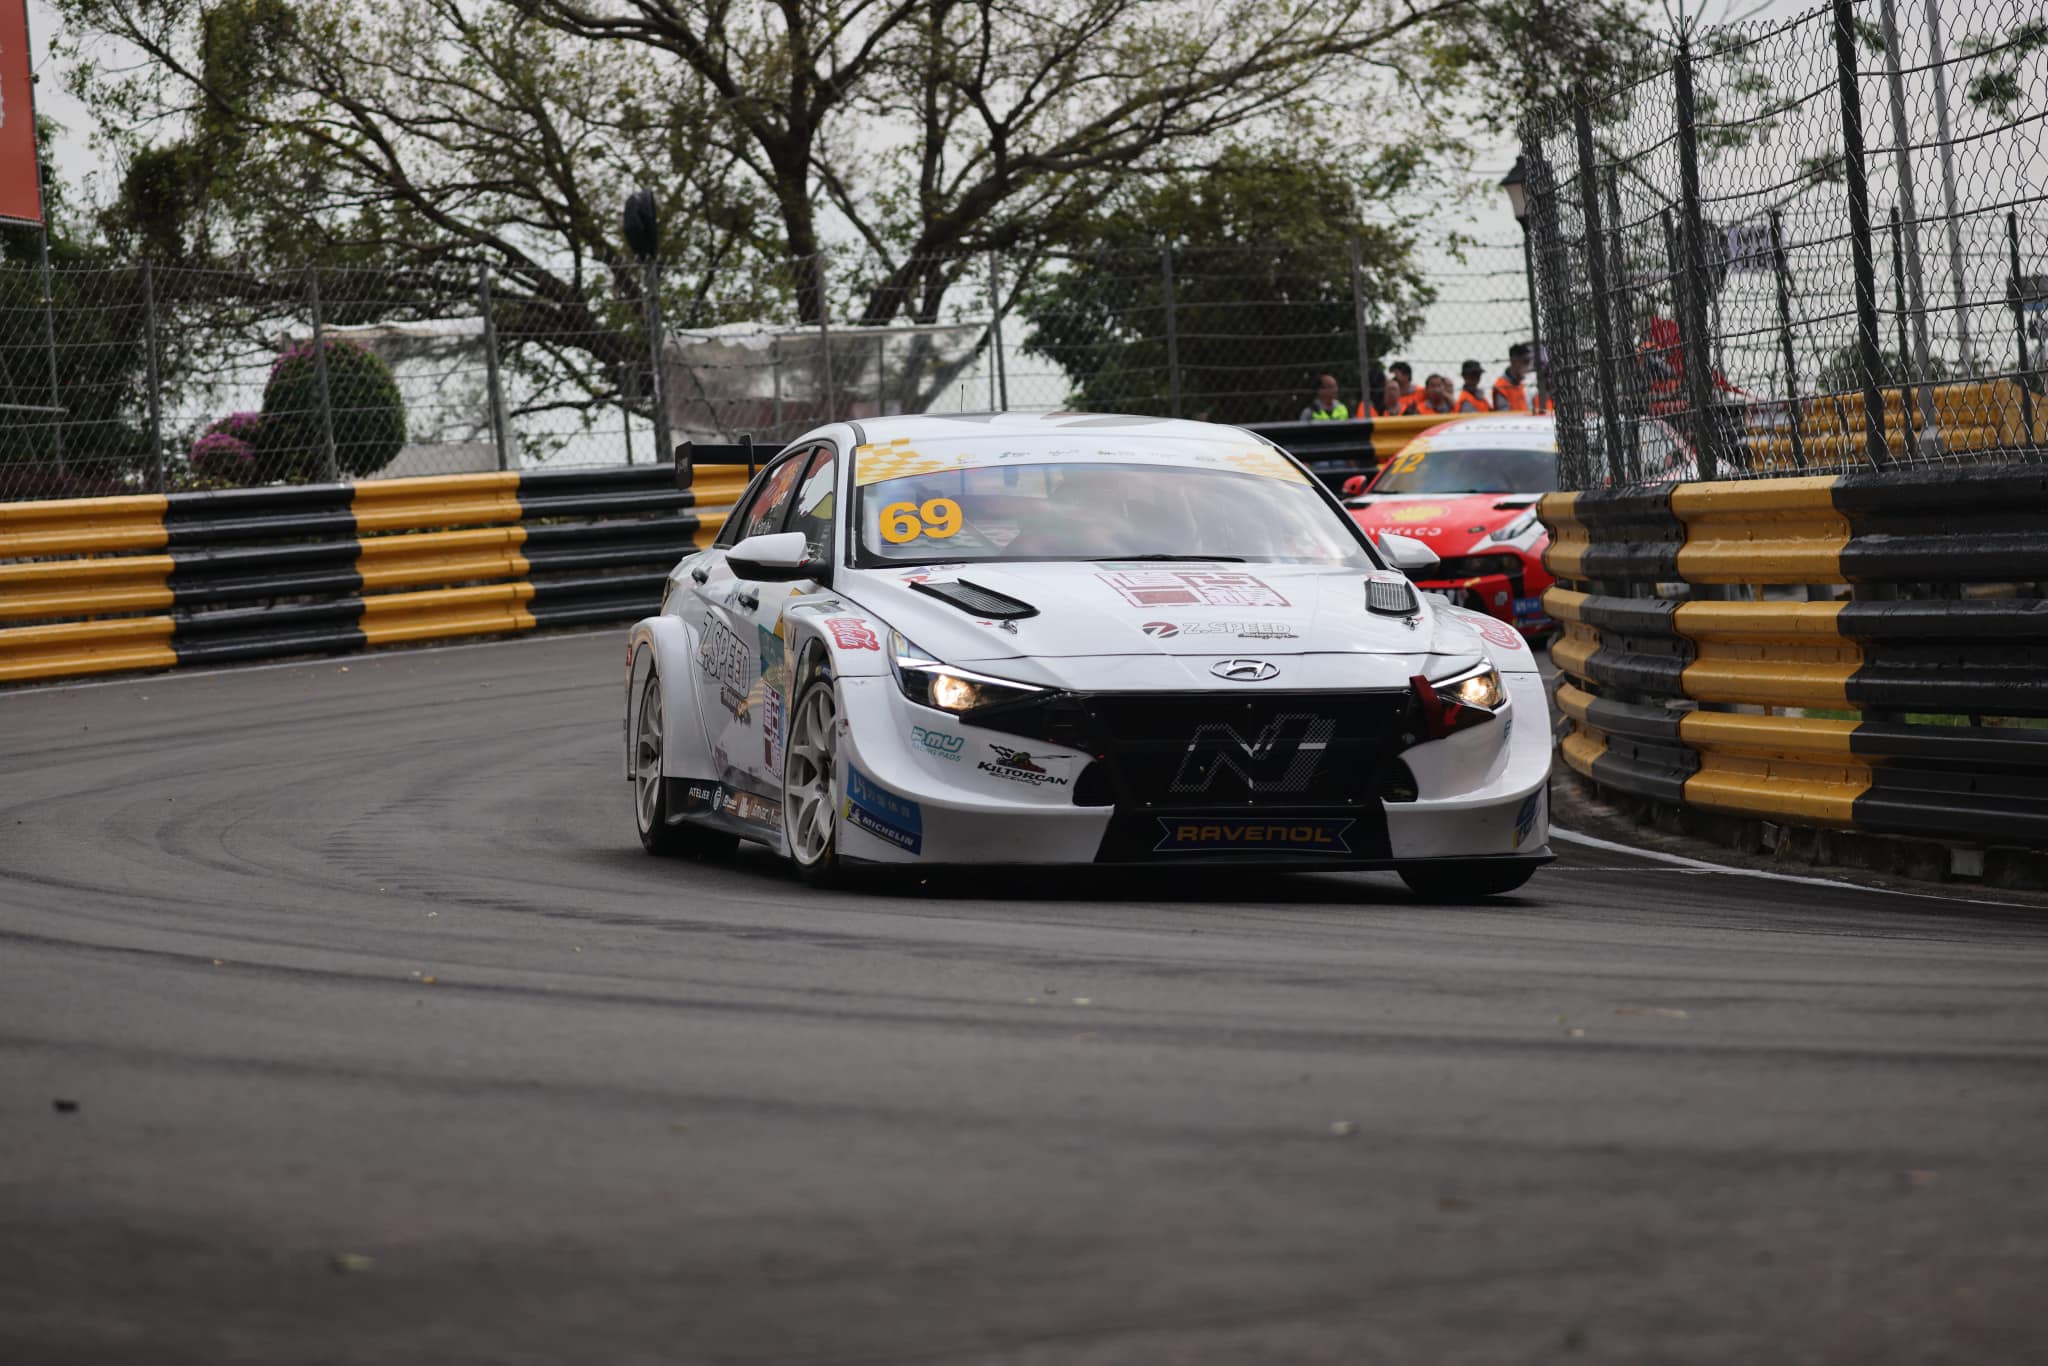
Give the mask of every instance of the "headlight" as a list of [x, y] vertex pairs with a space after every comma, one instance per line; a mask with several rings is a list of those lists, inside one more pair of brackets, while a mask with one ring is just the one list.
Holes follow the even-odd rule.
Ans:
[[898, 632], [891, 631], [891, 672], [908, 700], [930, 708], [959, 714], [1045, 692], [1041, 687], [995, 678], [944, 664]]
[[1496, 669], [1489, 666], [1455, 680], [1436, 684], [1438, 691], [1452, 697], [1465, 706], [1481, 708], [1490, 711], [1497, 710], [1504, 702], [1506, 697], [1501, 679]]
[[1422, 733], [1429, 739], [1441, 739], [1456, 731], [1491, 720], [1506, 703], [1506, 694], [1498, 672], [1490, 664], [1480, 666], [1438, 681], [1419, 675], [1412, 677], [1411, 685], [1420, 708]]
[[1491, 534], [1487, 539], [1491, 542], [1507, 542], [1515, 540], [1527, 533], [1538, 521], [1536, 508], [1532, 505], [1507, 525]]

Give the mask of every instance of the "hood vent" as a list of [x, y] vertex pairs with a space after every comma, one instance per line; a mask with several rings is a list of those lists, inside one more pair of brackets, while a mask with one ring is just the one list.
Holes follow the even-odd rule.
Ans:
[[1039, 615], [1039, 609], [1025, 602], [964, 580], [940, 583], [917, 581], [910, 585], [915, 590], [940, 599], [975, 616], [999, 620], [1019, 620]]
[[1370, 611], [1381, 614], [1403, 616], [1412, 615], [1420, 609], [1409, 583], [1373, 579], [1367, 581], [1367, 604]]

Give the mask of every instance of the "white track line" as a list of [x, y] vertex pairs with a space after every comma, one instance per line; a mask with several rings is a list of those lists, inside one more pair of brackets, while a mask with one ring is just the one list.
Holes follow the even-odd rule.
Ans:
[[226, 665], [203, 669], [173, 669], [112, 679], [43, 683], [0, 690], [0, 702], [11, 696], [57, 691], [123, 686], [156, 685], [181, 680], [289, 669], [313, 669], [345, 666], [352, 661], [360, 663], [534, 643], [542, 641], [577, 639], [619, 632], [623, 638], [624, 627], [601, 627], [586, 630], [531, 632], [507, 638], [432, 647], [390, 647], [262, 664]]
[[2037, 906], [1976, 898], [1945, 895], [1874, 886], [1842, 880], [1798, 875], [1718, 864], [1662, 851], [1643, 849], [1553, 826], [1549, 829], [1552, 837], [1598, 850], [1626, 855], [1687, 870], [1830, 888], [1853, 890], [1955, 904], [1987, 906], [2005, 909], [2038, 910]]

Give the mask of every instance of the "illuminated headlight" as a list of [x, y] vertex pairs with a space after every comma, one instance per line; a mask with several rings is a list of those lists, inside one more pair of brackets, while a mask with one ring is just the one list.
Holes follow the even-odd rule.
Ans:
[[1489, 536], [1488, 541], [1496, 543], [1514, 541], [1526, 534], [1538, 523], [1537, 509], [1532, 505], [1506, 525]]
[[1459, 678], [1433, 684], [1439, 693], [1453, 698], [1463, 705], [1491, 711], [1496, 710], [1504, 703], [1506, 696], [1501, 678], [1496, 669], [1489, 666]]
[[891, 631], [891, 670], [903, 694], [914, 703], [946, 712], [963, 713], [1045, 692], [1041, 687], [995, 678], [944, 664], [897, 632]]

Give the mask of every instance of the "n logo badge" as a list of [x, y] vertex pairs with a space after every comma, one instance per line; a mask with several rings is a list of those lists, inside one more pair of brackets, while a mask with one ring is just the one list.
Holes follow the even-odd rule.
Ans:
[[1208, 793], [1223, 774], [1230, 774], [1244, 791], [1256, 795], [1297, 793], [1307, 788], [1318, 772], [1336, 727], [1333, 719], [1307, 713], [1278, 715], [1251, 739], [1247, 740], [1227, 723], [1207, 723], [1196, 729], [1170, 787], [1175, 794]]

